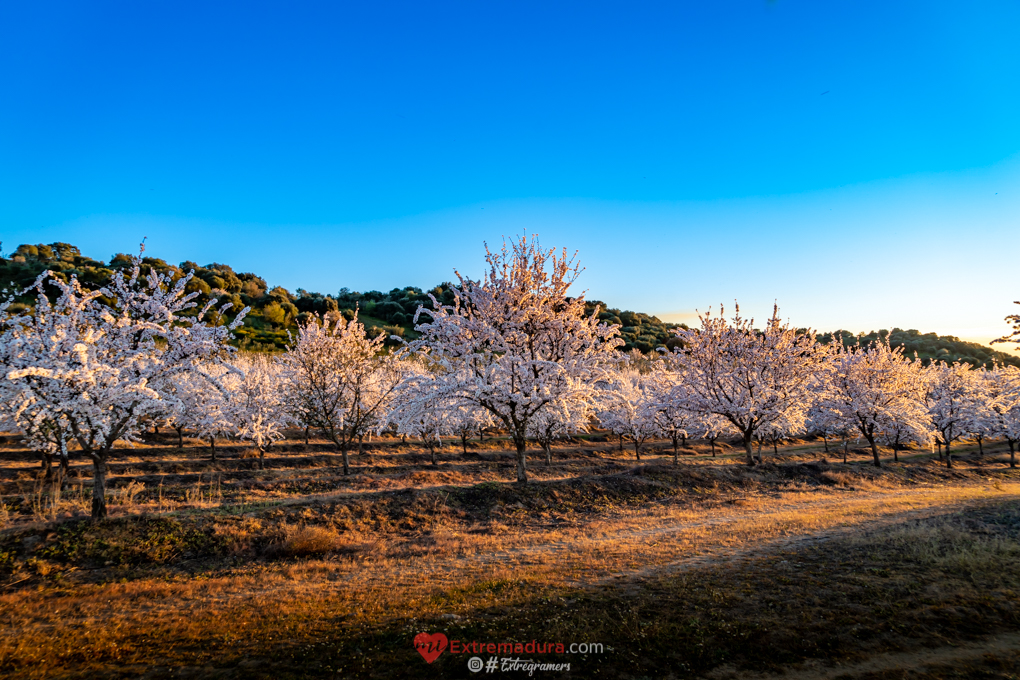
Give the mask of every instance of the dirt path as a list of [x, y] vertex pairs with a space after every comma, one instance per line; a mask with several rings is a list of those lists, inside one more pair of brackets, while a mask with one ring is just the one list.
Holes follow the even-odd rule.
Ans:
[[[646, 564], [629, 569], [624, 573], [585, 579], [565, 579], [564, 585], [579, 586], [638, 580], [658, 572], [694, 568], [751, 556], [768, 551], [827, 540], [859, 531], [863, 524], [872, 529], [959, 510], [976, 504], [1020, 499], [1020, 484], [1008, 484], [993, 488], [978, 484], [949, 491], [942, 487], [928, 487], [859, 493], [848, 496], [828, 495], [779, 501], [770, 498], [767, 509], [728, 506], [718, 510], [681, 512], [684, 521], [669, 521], [655, 526], [639, 528], [633, 524], [660, 521], [665, 518], [638, 515], [598, 523], [596, 531], [590, 526], [557, 540], [484, 552], [453, 560], [461, 569], [496, 564], [551, 564], [575, 561], [594, 554], [639, 557]], [[670, 541], [678, 549], [671, 551]], [[437, 570], [446, 571], [437, 564]]]

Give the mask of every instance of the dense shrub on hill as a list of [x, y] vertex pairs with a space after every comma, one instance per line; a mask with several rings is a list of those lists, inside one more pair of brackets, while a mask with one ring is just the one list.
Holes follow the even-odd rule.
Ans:
[[[282, 287], [270, 287], [264, 279], [253, 273], [235, 272], [229, 265], [217, 263], [202, 266], [190, 260], [174, 266], [159, 258], [145, 257], [142, 263], [176, 279], [192, 270], [196, 274], [187, 287], [188, 292], [198, 292], [197, 303], [200, 308], [214, 293], [224, 302], [231, 302], [233, 307], [222, 321], [227, 322], [245, 306], [252, 307], [242, 328], [238, 329], [236, 343], [245, 348], [258, 351], [282, 350], [288, 342], [288, 331], [312, 314], [342, 313], [350, 319], [357, 309], [370, 336], [392, 335], [409, 337], [413, 335], [413, 317], [420, 303], [431, 308], [430, 292], [443, 304], [453, 304], [453, 294], [448, 282], [427, 291], [414, 287], [396, 288], [386, 293], [375, 291], [360, 293], [344, 288], [335, 296], [298, 289], [294, 294]], [[131, 265], [131, 257], [125, 254], [114, 254], [107, 263], [82, 256], [78, 247], [64, 243], [21, 245], [9, 258], [0, 258], [0, 284], [14, 290], [27, 288], [40, 273], [48, 269], [64, 280], [76, 275], [82, 283], [92, 288], [106, 285], [116, 270]], [[29, 305], [33, 298], [27, 295], [21, 302]]]
[[[351, 319], [356, 308], [371, 337], [381, 334], [414, 338], [413, 318], [418, 306], [431, 307], [430, 292], [441, 304], [453, 304], [452, 284], [445, 282], [427, 291], [416, 287], [395, 288], [386, 293], [378, 291], [357, 292], [343, 287], [335, 296], [298, 289], [294, 294], [279, 286], [271, 288], [265, 280], [254, 273], [236, 272], [228, 265], [216, 263], [201, 266], [189, 260], [174, 266], [159, 258], [145, 257], [143, 263], [176, 279], [193, 270], [196, 276], [188, 285], [187, 292], [198, 292], [199, 308], [215, 290], [223, 302], [230, 301], [234, 307], [221, 322], [229, 322], [240, 309], [248, 305], [252, 310], [236, 333], [238, 345], [256, 351], [281, 351], [288, 342], [288, 332], [311, 314], [341, 313]], [[9, 258], [0, 257], [0, 287], [9, 287], [13, 290], [26, 288], [47, 268], [66, 281], [74, 274], [87, 288], [106, 285], [115, 271], [131, 265], [131, 256], [117, 253], [106, 263], [82, 255], [78, 247], [58, 241], [50, 244], [22, 244]], [[857, 336], [845, 331], [819, 335], [821, 342], [830, 342], [837, 336], [846, 344], [868, 343], [887, 336], [893, 347], [903, 346], [907, 355], [915, 354], [926, 364], [933, 360], [960, 361], [975, 365], [991, 366], [993, 362], [1020, 366], [1020, 358], [954, 337], [894, 329]], [[600, 306], [599, 319], [620, 325], [624, 351], [639, 350], [646, 353], [663, 346], [672, 348], [677, 342], [672, 329], [686, 326], [667, 323], [647, 314], [611, 308], [599, 301], [587, 301], [586, 310], [589, 314]], [[29, 295], [20, 302], [28, 305], [33, 300]]]
[[[601, 308], [599, 318], [607, 323], [621, 325], [621, 336], [625, 343], [621, 349], [628, 351], [636, 348], [642, 352], [647, 353], [663, 346], [670, 348], [674, 347], [676, 343], [676, 338], [672, 331], [678, 325], [663, 322], [656, 317], [641, 313], [610, 308], [604, 303], [600, 301], [588, 301], [586, 305], [586, 312], [591, 315], [596, 305]], [[686, 324], [681, 327], [686, 328]]]

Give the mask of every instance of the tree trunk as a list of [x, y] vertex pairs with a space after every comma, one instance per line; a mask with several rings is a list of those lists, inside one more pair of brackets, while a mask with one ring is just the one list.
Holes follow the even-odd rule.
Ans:
[[943, 459], [942, 446], [942, 442], [936, 439], [936, 443], [938, 448], [938, 454], [940, 463]]
[[363, 455], [363, 435], [358, 437], [358, 453], [359, 457]]
[[107, 471], [105, 456], [103, 458], [93, 458], [93, 488], [91, 516], [93, 520], [100, 520], [107, 518], [107, 508], [105, 498], [106, 475]]
[[948, 440], [945, 445], [946, 457], [947, 469], [952, 469], [953, 465], [952, 463], [951, 450], [951, 445]]
[[827, 442], [827, 438], [824, 433], [822, 436], [824, 445], [824, 450], [827, 454], [829, 451], [828, 444]]
[[848, 439], [845, 438], [843, 441], [843, 463], [845, 464], [847, 463], [848, 445]]
[[[753, 433], [745, 432], [743, 438], [743, 442], [746, 453], [746, 463], [750, 466], [755, 466], [755, 461], [753, 451]], [[713, 458], [715, 455], [713, 443]]]
[[552, 461], [551, 442], [547, 440], [542, 443], [542, 445], [546, 455], [546, 464], [551, 466]]
[[520, 483], [527, 483], [526, 462], [526, 439], [523, 437], [515, 436], [514, 441], [516, 447], [517, 477], [516, 481]]
[[175, 429], [178, 435], [178, 448], [183, 450], [183, 427], [176, 427]]
[[43, 480], [47, 483], [51, 482], [53, 477], [52, 460], [52, 455], [45, 452], [41, 452], [41, 469], [43, 473]]
[[480, 443], [484, 443], [484, 428], [480, 427], [478, 431], [479, 433], [479, 439]]
[[67, 476], [69, 469], [69, 459], [67, 454], [65, 450], [63, 453], [59, 454], [61, 473], [62, 478]]
[[1015, 451], [1015, 441], [1012, 439], [1008, 439], [1009, 446], [1010, 450], [1010, 468], [1017, 468], [1016, 462]]
[[977, 436], [976, 438], [978, 442], [979, 446], [979, 454], [983, 456], [983, 437], [981, 436]]
[[774, 455], [778, 455], [777, 444], [778, 440], [777, 439], [773, 439], [772, 441], [774, 450]]
[[436, 448], [435, 443], [430, 440], [427, 440], [427, 445], [429, 449], [430, 453], [431, 463], [433, 466], [437, 466]]
[[763, 461], [761, 453], [762, 447], [762, 443], [763, 443], [761, 438], [758, 439], [757, 461], [760, 465]]
[[636, 436], [633, 441], [636, 458], [637, 462], [641, 460], [640, 455], [640, 446], [639, 441]]
[[678, 465], [678, 438], [673, 436], [672, 440], [674, 452], [674, 458], [673, 462], [675, 466]]
[[310, 427], [306, 426], [304, 431], [304, 435], [305, 443], [306, 448], [309, 447], [309, 431]]
[[[713, 458], [716, 457], [715, 441], [715, 437], [710, 439], [711, 454]], [[749, 458], [750, 460], [750, 455]]]
[[265, 470], [264, 456], [265, 452], [263, 447], [259, 445], [258, 449], [259, 457], [259, 469]]
[[621, 454], [624, 452], [624, 437], [621, 433], [619, 436], [619, 450]]
[[898, 432], [893, 444], [894, 462], [898, 462], [898, 458], [899, 440], [900, 436]]
[[343, 467], [343, 472], [344, 476], [349, 475], [350, 470], [349, 463], [348, 447], [345, 445], [341, 447], [340, 446], [341, 450]]
[[467, 453], [467, 442], [469, 433], [465, 430], [466, 431], [462, 431], [461, 436], [463, 453], [466, 457]]
[[871, 447], [873, 453], [874, 463], [875, 467], [880, 468], [881, 464], [878, 449], [873, 435], [868, 437], [868, 440]]
[[209, 441], [210, 441], [211, 461], [216, 462], [215, 436], [210, 436]]

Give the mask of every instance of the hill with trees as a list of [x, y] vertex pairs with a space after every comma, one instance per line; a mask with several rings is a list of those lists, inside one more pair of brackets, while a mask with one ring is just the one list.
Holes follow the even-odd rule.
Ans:
[[834, 338], [839, 338], [846, 347], [859, 345], [864, 346], [871, 344], [880, 339], [887, 339], [892, 349], [903, 347], [903, 351], [906, 356], [915, 357], [926, 366], [933, 361], [958, 362], [990, 368], [996, 363], [1020, 367], [1020, 357], [1008, 354], [977, 343], [965, 341], [953, 336], [939, 336], [934, 333], [922, 333], [916, 329], [904, 330], [895, 327], [892, 331], [882, 330], [856, 335], [844, 330], [817, 335], [821, 343], [832, 342]]
[[[370, 336], [391, 335], [411, 339], [415, 337], [413, 317], [419, 305], [431, 306], [430, 294], [444, 304], [453, 304], [452, 283], [444, 282], [428, 290], [413, 286], [383, 291], [356, 292], [344, 287], [335, 294], [312, 292], [299, 288], [293, 293], [280, 286], [271, 287], [263, 277], [251, 272], [237, 272], [228, 264], [212, 263], [202, 266], [189, 260], [174, 266], [159, 258], [144, 257], [143, 264], [176, 279], [193, 269], [195, 276], [187, 286], [187, 292], [197, 292], [199, 309], [215, 290], [223, 291], [221, 299], [232, 303], [235, 314], [247, 305], [252, 309], [236, 332], [236, 346], [255, 351], [280, 351], [286, 346], [297, 324], [312, 314], [340, 313], [351, 319], [356, 309]], [[9, 257], [0, 257], [0, 284], [15, 291], [29, 286], [40, 273], [48, 269], [65, 281], [74, 276], [88, 288], [106, 286], [115, 272], [131, 265], [131, 255], [117, 253], [105, 262], [82, 255], [79, 247], [57, 241], [50, 244], [22, 244]], [[843, 330], [819, 335], [821, 342], [829, 342], [838, 337], [844, 345], [865, 344], [887, 337], [893, 347], [903, 346], [908, 355], [915, 355], [926, 364], [934, 360], [989, 366], [996, 362], [1020, 367], [1020, 358], [953, 337], [896, 328], [858, 336]], [[678, 341], [672, 330], [687, 326], [664, 322], [652, 315], [610, 307], [601, 301], [586, 301], [588, 314], [600, 307], [599, 318], [609, 323], [620, 325], [624, 351], [638, 350], [647, 354], [658, 347], [673, 347]], [[234, 316], [229, 312], [221, 322], [229, 322]], [[31, 304], [30, 295], [20, 303]]]

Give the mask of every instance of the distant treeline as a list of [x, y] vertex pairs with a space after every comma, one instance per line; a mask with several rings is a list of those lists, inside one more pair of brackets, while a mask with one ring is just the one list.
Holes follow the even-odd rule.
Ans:
[[975, 366], [991, 367], [995, 362], [1020, 367], [1020, 357], [995, 350], [980, 344], [961, 340], [954, 336], [939, 336], [934, 333], [923, 334], [914, 329], [904, 330], [895, 327], [892, 331], [882, 330], [864, 335], [856, 335], [842, 330], [818, 335], [819, 340], [825, 344], [837, 337], [847, 346], [862, 344], [866, 345], [881, 339], [887, 339], [892, 348], [903, 347], [904, 354], [909, 357], [917, 357], [925, 366], [934, 361], [943, 361], [950, 363], [957, 361]]
[[[235, 345], [257, 351], [282, 350], [288, 342], [288, 333], [312, 314], [342, 313], [349, 318], [359, 309], [359, 317], [371, 336], [382, 334], [413, 338], [413, 316], [419, 305], [431, 308], [430, 293], [443, 304], [453, 304], [452, 284], [447, 281], [427, 290], [412, 286], [382, 291], [355, 292], [343, 287], [335, 294], [322, 294], [299, 289], [293, 293], [280, 286], [270, 288], [264, 278], [253, 273], [235, 272], [230, 265], [215, 263], [202, 266], [188, 260], [175, 267], [158, 258], [144, 257], [143, 264], [179, 278], [193, 269], [195, 276], [187, 286], [187, 291], [200, 293], [197, 300], [200, 309], [215, 289], [222, 290], [221, 301], [234, 304], [222, 321], [227, 321], [245, 306], [252, 307], [243, 327], [238, 330]], [[83, 256], [78, 247], [60, 242], [50, 244], [20, 245], [10, 257], [0, 257], [0, 285], [18, 289], [29, 286], [42, 271], [48, 269], [65, 280], [75, 275], [85, 287], [96, 288], [106, 284], [115, 271], [131, 266], [133, 256], [117, 253], [106, 262]], [[956, 361], [989, 366], [995, 361], [1020, 367], [1020, 358], [953, 337], [894, 329], [858, 336], [843, 330], [820, 335], [821, 342], [830, 342], [838, 336], [844, 344], [868, 343], [887, 336], [893, 347], [903, 346], [908, 355], [916, 354], [926, 364], [933, 360]], [[636, 349], [647, 354], [659, 347], [673, 347], [676, 341], [671, 329], [679, 327], [646, 314], [612, 308], [599, 301], [587, 301], [589, 313], [600, 306], [599, 318], [609, 323], [620, 325], [625, 351]], [[31, 304], [31, 297], [21, 300], [21, 304]]]

